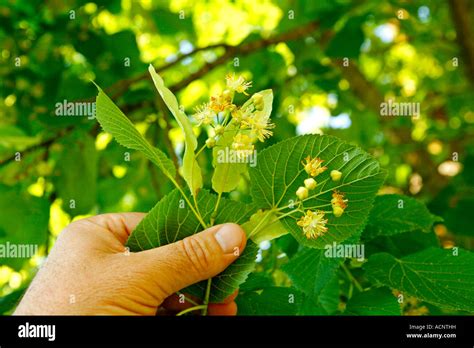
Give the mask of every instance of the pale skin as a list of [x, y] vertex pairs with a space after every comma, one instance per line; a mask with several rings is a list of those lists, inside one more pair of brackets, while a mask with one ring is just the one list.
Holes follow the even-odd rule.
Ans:
[[[217, 275], [236, 260], [245, 247], [247, 239], [244, 232], [237, 224], [228, 224], [218, 225], [180, 241], [157, 248], [139, 252], [126, 252], [125, 244], [130, 234], [145, 215], [141, 213], [120, 213], [100, 215], [76, 221], [65, 228], [58, 238], [46, 261], [39, 271], [17, 308], [14, 314], [19, 315], [150, 315], [176, 313], [193, 305], [177, 295], [178, 291], [190, 285]], [[220, 304], [209, 304], [208, 315], [236, 315], [235, 293]]]

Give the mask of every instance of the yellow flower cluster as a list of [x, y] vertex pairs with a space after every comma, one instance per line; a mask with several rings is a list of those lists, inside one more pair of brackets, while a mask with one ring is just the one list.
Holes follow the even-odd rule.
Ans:
[[[309, 191], [313, 190], [317, 187], [317, 183], [314, 178], [328, 169], [327, 167], [322, 165], [325, 160], [315, 157], [307, 156], [304, 161], [301, 162], [305, 171], [310, 177], [304, 180], [304, 186], [299, 187], [296, 192], [298, 199], [302, 202], [309, 197]], [[319, 210], [315, 211], [307, 210], [303, 216], [298, 220], [297, 224], [301, 227], [306, 238], [311, 239], [315, 239], [323, 235], [328, 230], [326, 226], [328, 220], [324, 218], [326, 213], [326, 212]], [[344, 198], [344, 193], [335, 190], [332, 195], [331, 206], [332, 206], [334, 217], [340, 217], [346, 208], [348, 200]], [[337, 170], [331, 170], [330, 175], [331, 179], [336, 182], [340, 180], [342, 176], [341, 172]]]
[[[255, 143], [258, 140], [262, 142], [273, 134], [271, 130], [275, 126], [270, 120], [270, 116], [269, 112], [265, 112], [265, 105], [263, 96], [259, 93], [253, 94], [249, 101], [240, 107], [236, 106], [233, 102], [235, 93], [241, 93], [248, 96], [247, 90], [252, 87], [252, 81], [246, 81], [242, 75], [237, 77], [233, 74], [226, 75], [226, 88], [222, 93], [211, 97], [209, 102], [195, 108], [195, 113], [193, 116], [199, 125], [213, 125], [216, 136], [222, 135], [228, 125], [232, 124], [234, 128], [239, 130], [233, 139], [232, 148], [240, 154], [249, 154], [253, 152]], [[206, 145], [211, 148], [217, 143], [215, 137], [211, 137], [206, 141]]]

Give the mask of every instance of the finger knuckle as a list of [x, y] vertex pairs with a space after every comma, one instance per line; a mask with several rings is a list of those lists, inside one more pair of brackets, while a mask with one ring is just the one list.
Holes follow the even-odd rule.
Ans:
[[197, 238], [192, 237], [188, 237], [182, 240], [182, 247], [185, 254], [191, 266], [197, 274], [202, 275], [207, 274], [212, 262], [213, 257], [209, 247], [204, 241]]

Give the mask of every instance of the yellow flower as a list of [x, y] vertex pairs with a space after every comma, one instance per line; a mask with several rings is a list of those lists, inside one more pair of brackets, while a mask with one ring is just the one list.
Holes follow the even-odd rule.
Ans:
[[231, 114], [233, 118], [237, 123], [241, 123], [248, 120], [251, 117], [252, 111], [250, 108], [246, 107], [245, 109], [239, 108], [233, 108], [235, 109], [231, 111]]
[[333, 214], [337, 217], [340, 217], [344, 212], [347, 206], [348, 199], [344, 199], [344, 194], [337, 191], [334, 191], [332, 195], [333, 198], [332, 198], [331, 202], [333, 210]]
[[232, 98], [225, 94], [226, 93], [222, 93], [217, 96], [212, 96], [210, 100], [209, 106], [214, 112], [218, 113], [230, 108], [231, 108], [232, 102]]
[[263, 143], [267, 137], [268, 138], [274, 134], [270, 129], [272, 129], [276, 126], [270, 122], [270, 115], [266, 115], [260, 111], [256, 111], [251, 116], [246, 119], [242, 119], [241, 123], [243, 128], [250, 128], [253, 134]]
[[321, 236], [326, 233], [328, 229], [325, 225], [327, 224], [328, 220], [324, 218], [324, 212], [318, 210], [314, 212], [308, 209], [305, 214], [300, 219], [297, 223], [303, 230], [303, 232], [307, 239], [315, 239]]
[[332, 195], [333, 199], [332, 197], [331, 203], [333, 207], [335, 206], [345, 209], [347, 206], [348, 199], [344, 199], [344, 193], [342, 193], [338, 191], [334, 191]]
[[229, 73], [226, 77], [226, 82], [227, 86], [230, 90], [235, 91], [239, 93], [244, 93], [242, 94], [248, 95], [245, 91], [252, 86], [252, 82], [250, 81], [246, 82], [244, 77], [242, 76], [238, 76], [240, 77], [236, 78], [235, 74], [230, 75]]
[[254, 146], [252, 143], [252, 139], [247, 135], [240, 133], [233, 137], [233, 139], [232, 148], [237, 152], [237, 156], [241, 158], [249, 156], [253, 151], [254, 150]]
[[199, 125], [204, 124], [208, 125], [209, 124], [213, 121], [216, 116], [216, 114], [212, 109], [211, 111], [210, 104], [206, 103], [204, 104], [195, 108], [196, 113], [193, 115], [194, 119], [198, 122]]
[[305, 159], [306, 163], [302, 162], [303, 165], [306, 172], [313, 177], [317, 176], [323, 172], [328, 168], [326, 166], [322, 167], [321, 165], [324, 161], [319, 158], [315, 158], [311, 159], [312, 158], [308, 155]]

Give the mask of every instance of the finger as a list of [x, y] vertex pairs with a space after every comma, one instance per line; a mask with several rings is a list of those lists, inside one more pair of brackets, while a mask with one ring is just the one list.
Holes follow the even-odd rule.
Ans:
[[226, 304], [230, 303], [234, 301], [238, 294], [238, 290], [235, 290], [234, 293], [233, 293], [221, 302], [215, 304]]
[[225, 304], [209, 304], [208, 309], [208, 314], [212, 316], [235, 316], [237, 313], [237, 305], [233, 300], [232, 302]]
[[[174, 311], [178, 312], [191, 307], [195, 306], [196, 305], [191, 302], [189, 302], [190, 296], [181, 294], [180, 295], [176, 294], [173, 294], [167, 298], [163, 301], [162, 306], [163, 307], [170, 311]], [[197, 303], [199, 301], [192, 298], [191, 299], [191, 300]]]
[[174, 293], [190, 285], [215, 276], [220, 273], [234, 261], [235, 261], [242, 252], [246, 244], [246, 238], [245, 233], [239, 225], [230, 223], [212, 227], [202, 232], [195, 234], [180, 241], [157, 248], [131, 254], [130, 266], [140, 270], [141, 274], [145, 275], [155, 282], [154, 284], [163, 296], [162, 300]]
[[103, 214], [76, 221], [79, 223], [91, 223], [106, 230], [110, 232], [124, 245], [132, 232], [144, 217], [146, 213], [131, 212], [129, 213], [115, 213]]

